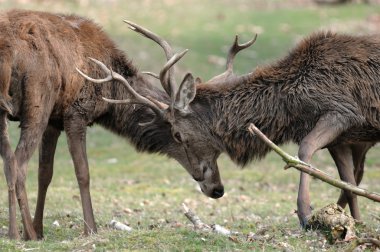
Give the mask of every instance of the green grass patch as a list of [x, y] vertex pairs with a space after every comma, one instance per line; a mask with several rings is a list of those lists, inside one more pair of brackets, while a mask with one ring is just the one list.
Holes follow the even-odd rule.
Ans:
[[[315, 233], [300, 230], [295, 212], [299, 173], [295, 170], [283, 170], [283, 161], [272, 152], [263, 160], [254, 162], [244, 169], [240, 169], [224, 155], [218, 160], [227, 195], [218, 200], [209, 199], [202, 195], [186, 171], [174, 161], [162, 156], [137, 153], [127, 141], [116, 136], [99, 127], [95, 126], [88, 129], [88, 154], [91, 172], [91, 190], [96, 220], [99, 228], [99, 234], [88, 237], [83, 236], [82, 212], [78, 188], [64, 133], [60, 138], [55, 161], [54, 177], [47, 196], [45, 219], [45, 240], [36, 242], [10, 241], [5, 237], [8, 218], [6, 182], [4, 176], [0, 176], [0, 251], [118, 251], [122, 250], [175, 251], [247, 251], [251, 250], [274, 251], [285, 249], [286, 244], [292, 251], [329, 251], [344, 250], [348, 244], [330, 245], [323, 243], [323, 237]], [[189, 52], [179, 65], [179, 76], [188, 71], [207, 79], [224, 71], [223, 63], [214, 63], [210, 58], [224, 59], [235, 34], [239, 34], [242, 42], [250, 39], [256, 32], [260, 35], [255, 45], [238, 55], [235, 66], [237, 73], [246, 73], [261, 64], [267, 64], [283, 56], [302, 37], [322, 28], [330, 27], [353, 33], [364, 32], [357, 23], [366, 22], [369, 16], [379, 13], [380, 6], [348, 5], [331, 7], [295, 6], [291, 0], [289, 6], [285, 6], [284, 1], [213, 0], [177, 1], [107, 1], [22, 1], [22, 5], [14, 1], [2, 1], [0, 9], [22, 8], [79, 14], [93, 19], [102, 26], [141, 70], [159, 71], [164, 62], [163, 54], [159, 47], [129, 30], [122, 20], [129, 19], [154, 31], [166, 38], [178, 50], [189, 48]], [[266, 238], [261, 241], [239, 237], [236, 241], [214, 234], [205, 234], [193, 231], [181, 209], [181, 202], [185, 202], [206, 222], [219, 224], [246, 235], [267, 229], [263, 234]], [[366, 170], [362, 184], [366, 189], [379, 192], [380, 163], [379, 148], [375, 147], [368, 154]], [[340, 191], [314, 179], [311, 188], [312, 203], [316, 209], [336, 201]], [[380, 205], [363, 198], [359, 198], [360, 208], [366, 228], [376, 230], [380, 224], [373, 216], [380, 212]], [[29, 165], [27, 187], [30, 205], [33, 210], [36, 203], [37, 185], [37, 152]], [[312, 164], [337, 177], [336, 169], [326, 150], [315, 154]], [[108, 225], [111, 219], [128, 223], [135, 230], [131, 233], [112, 230]], [[17, 143], [18, 135], [17, 123], [12, 123], [10, 132], [13, 146]], [[286, 149], [293, 154], [297, 154], [297, 146], [287, 144]], [[54, 220], [59, 222], [59, 228], [53, 225]]]

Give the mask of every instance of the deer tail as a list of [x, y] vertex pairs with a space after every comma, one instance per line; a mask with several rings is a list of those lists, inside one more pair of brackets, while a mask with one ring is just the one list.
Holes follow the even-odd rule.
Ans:
[[11, 102], [11, 98], [8, 93], [9, 93], [10, 84], [11, 78], [11, 62], [9, 61], [0, 60], [0, 110], [2, 110], [10, 114], [11, 115], [13, 115], [13, 106]]

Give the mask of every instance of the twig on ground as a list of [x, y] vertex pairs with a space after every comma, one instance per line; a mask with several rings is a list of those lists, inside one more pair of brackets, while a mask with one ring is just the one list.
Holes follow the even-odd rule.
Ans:
[[236, 232], [232, 232], [229, 230], [217, 224], [209, 225], [203, 222], [185, 203], [181, 203], [184, 211], [184, 215], [193, 223], [195, 229], [208, 232], [213, 232], [224, 235], [229, 236], [233, 234], [239, 234]]
[[380, 248], [380, 241], [376, 239], [372, 238], [359, 238], [356, 240], [357, 246], [358, 246], [362, 244], [369, 243], [375, 245], [376, 247]]
[[109, 222], [110, 227], [112, 227], [114, 229], [124, 231], [131, 232], [132, 230], [132, 228], [126, 225], [125, 224], [115, 220], [111, 220], [110, 224]]
[[361, 250], [356, 250], [359, 246], [363, 245], [367, 245], [367, 244], [375, 247], [380, 248], [380, 242], [378, 239], [372, 238], [356, 238], [354, 239], [353, 239], [348, 249], [345, 250], [348, 251], [363, 251]]
[[375, 220], [380, 221], [380, 216], [378, 216], [378, 215], [374, 213], [370, 213], [370, 214]]
[[300, 160], [296, 157], [291, 156], [275, 144], [264, 135], [255, 125], [251, 123], [248, 128], [248, 130], [252, 135], [256, 135], [278, 154], [281, 156], [286, 164], [285, 168], [293, 167], [302, 172], [304, 172], [325, 182], [333, 186], [337, 187], [341, 189], [350, 191], [360, 196], [362, 196], [377, 202], [380, 202], [380, 194], [368, 191], [364, 189], [342, 181], [334, 178], [325, 173], [318, 169], [311, 166], [311, 165], [304, 162]]
[[210, 231], [211, 230], [211, 226], [208, 225], [201, 221], [199, 217], [184, 203], [182, 203], [183, 211], [184, 209], [184, 214], [193, 224], [195, 229], [198, 229]]

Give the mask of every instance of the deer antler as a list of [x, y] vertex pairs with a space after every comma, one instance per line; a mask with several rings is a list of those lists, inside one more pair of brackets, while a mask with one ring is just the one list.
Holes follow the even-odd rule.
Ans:
[[156, 34], [151, 31], [132, 22], [127, 20], [123, 21], [128, 24], [130, 29], [152, 40], [162, 47], [165, 53], [167, 60], [167, 62], [161, 71], [159, 75], [151, 72], [144, 72], [144, 73], [154, 77], [160, 79], [161, 84], [166, 92], [171, 98], [171, 103], [170, 105], [172, 109], [176, 100], [177, 90], [177, 86], [174, 78], [173, 69], [174, 64], [179, 60], [187, 53], [188, 49], [187, 49], [180, 53], [174, 54], [172, 49], [168, 42], [163, 39]]
[[[168, 73], [169, 75], [169, 80], [171, 76], [171, 75], [170, 71], [171, 67], [183, 57], [188, 51], [188, 49], [186, 49], [180, 53], [177, 53], [172, 56], [166, 63], [160, 72], [159, 77], [161, 83], [164, 83], [168, 78]], [[176, 92], [171, 93], [175, 95]], [[173, 82], [170, 83], [174, 84]], [[170, 89], [173, 90], [175, 89]], [[173, 98], [172, 101], [174, 100]]]
[[241, 44], [238, 43], [238, 35], [235, 36], [234, 44], [230, 47], [227, 58], [226, 69], [226, 71], [230, 71], [232, 74], [233, 70], [233, 62], [234, 58], [238, 52], [247, 48], [254, 44], [257, 38], [257, 34], [255, 34], [255, 37], [249, 41], [245, 43]]
[[[171, 47], [168, 42], [163, 39], [156, 34], [151, 31], [132, 22], [127, 20], [123, 21], [128, 24], [130, 29], [152, 40], [162, 47], [165, 53], [167, 60], [169, 61], [174, 55], [173, 51]], [[170, 69], [168, 73], [168, 76], [163, 75], [163, 79], [160, 78], [161, 84], [162, 85], [164, 89], [171, 98], [171, 100], [175, 100], [176, 88], [176, 86], [174, 78], [172, 69]], [[155, 74], [151, 74], [149, 75], [156, 76]]]
[[144, 74], [149, 75], [149, 76], [154, 77], [154, 78], [159, 80], [159, 76], [155, 73], [148, 71], [144, 71], [140, 73]]
[[139, 94], [131, 87], [129, 83], [124, 77], [117, 73], [109, 69], [106, 65], [99, 61], [95, 59], [90, 57], [89, 59], [98, 65], [107, 75], [104, 79], [95, 79], [90, 77], [77, 68], [76, 69], [80, 75], [81, 75], [86, 79], [92, 82], [97, 83], [102, 83], [107, 82], [112, 80], [116, 80], [120, 82], [127, 88], [128, 92], [132, 95], [132, 99], [115, 100], [102, 97], [104, 98], [102, 99], [108, 102], [118, 104], [142, 104], [147, 106], [157, 115], [152, 121], [145, 123], [139, 125], [145, 125], [150, 124], [154, 122], [159, 118], [163, 116], [163, 111], [166, 107], [161, 103], [150, 98], [149, 99]]
[[233, 62], [235, 57], [238, 52], [249, 47], [253, 44], [254, 44], [257, 38], [257, 33], [254, 38], [249, 41], [245, 43], [241, 44], [238, 43], [238, 35], [235, 36], [234, 42], [232, 46], [230, 48], [227, 56], [226, 67], [226, 71], [221, 74], [214, 77], [205, 83], [210, 84], [211, 84], [231, 82], [235, 82], [239, 80], [241, 78], [245, 78], [245, 76], [243, 76], [237, 77], [233, 72]]

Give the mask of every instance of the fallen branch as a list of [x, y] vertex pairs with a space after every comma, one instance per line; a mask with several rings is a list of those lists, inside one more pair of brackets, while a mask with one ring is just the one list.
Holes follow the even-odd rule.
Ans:
[[285, 169], [290, 168], [288, 167], [293, 167], [302, 172], [306, 173], [323, 181], [333, 186], [337, 187], [341, 189], [350, 191], [360, 196], [362, 196], [377, 202], [380, 202], [380, 194], [368, 191], [362, 188], [358, 187], [346, 182], [336, 179], [332, 177], [318, 169], [300, 160], [296, 157], [291, 156], [275, 144], [262, 133], [254, 124], [249, 124], [248, 130], [252, 135], [256, 135], [278, 154], [281, 156], [286, 164]]
[[239, 234], [236, 232], [232, 232], [229, 230], [217, 224], [209, 225], [200, 220], [200, 218], [184, 203], [183, 202], [182, 206], [184, 210], [184, 214], [193, 224], [195, 229], [208, 232], [212, 231], [213, 232], [224, 235], [229, 236], [233, 234]]
[[[368, 247], [367, 245], [371, 246], [373, 249], [378, 248], [380, 248], [380, 242], [378, 239], [372, 238], [357, 238], [353, 239], [350, 245], [345, 251], [363, 251]], [[364, 248], [359, 248], [357, 247], [361, 246], [363, 245], [366, 247]], [[377, 249], [376, 251], [378, 251]]]
[[377, 247], [380, 248], [380, 241], [376, 239], [372, 238], [358, 238], [356, 242], [358, 244], [356, 244], [357, 246], [368, 243], [368, 244], [372, 244]]
[[378, 216], [378, 215], [374, 213], [370, 213], [370, 214], [375, 220], [380, 221], [380, 216]]
[[183, 211], [184, 209], [184, 214], [193, 224], [195, 229], [198, 229], [210, 231], [211, 230], [211, 226], [206, 224], [200, 220], [200, 218], [184, 203], [182, 203]]

